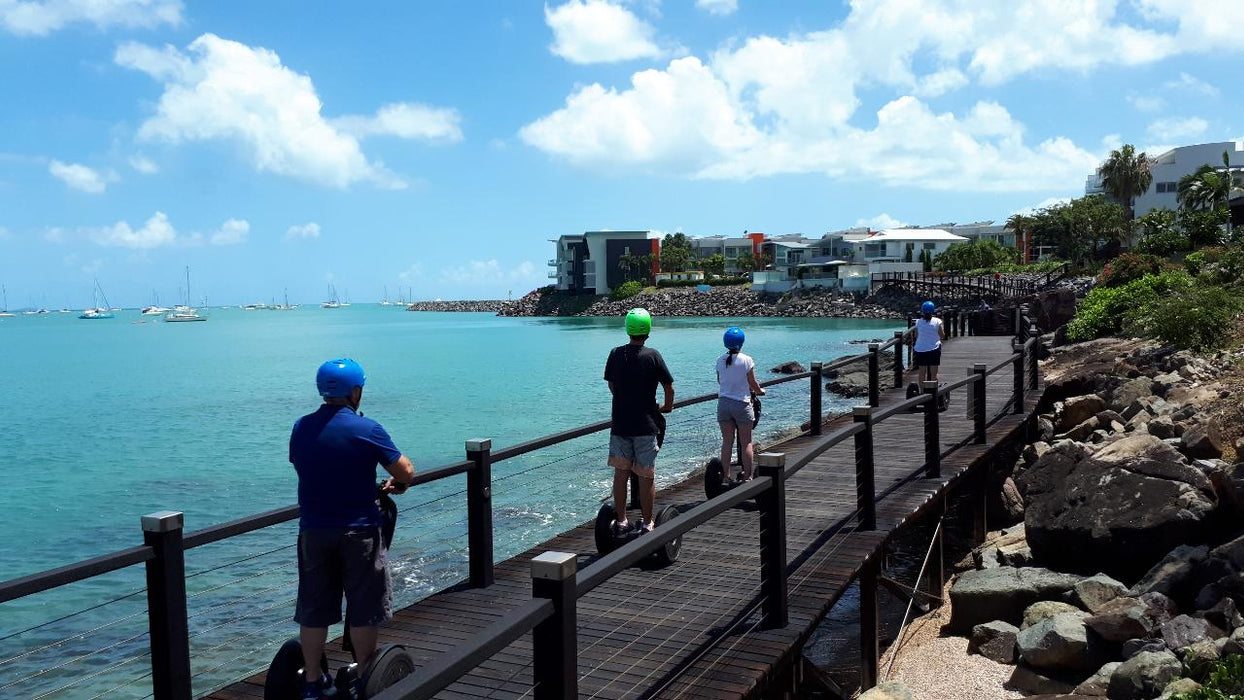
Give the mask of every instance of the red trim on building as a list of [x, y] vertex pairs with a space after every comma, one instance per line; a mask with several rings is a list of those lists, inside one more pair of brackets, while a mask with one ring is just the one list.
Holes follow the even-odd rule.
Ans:
[[651, 245], [651, 272], [654, 277], [660, 270], [660, 239], [655, 238], [650, 239]]

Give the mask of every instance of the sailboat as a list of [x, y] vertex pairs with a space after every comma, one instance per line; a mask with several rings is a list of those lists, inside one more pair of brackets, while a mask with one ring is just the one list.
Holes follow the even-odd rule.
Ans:
[[343, 305], [338, 298], [335, 286], [330, 284], [329, 287], [329, 300], [321, 303], [321, 308], [332, 309], [341, 308]]
[[[94, 280], [93, 297], [93, 307], [85, 310], [78, 316], [79, 319], [86, 320], [113, 319], [114, 317], [110, 310], [111, 306], [97, 279]], [[101, 296], [105, 305], [99, 306], [99, 300]], [[47, 313], [45, 310], [40, 313]]]
[[195, 309], [187, 307], [191, 297], [190, 292], [189, 269], [187, 265], [185, 269], [186, 277], [186, 296], [187, 306], [181, 306], [175, 307], [174, 311], [166, 315], [163, 319], [167, 322], [184, 322], [207, 321], [205, 317], [199, 315]]
[[141, 315], [159, 315], [167, 313], [172, 310], [159, 305], [158, 293], [153, 291], [154, 304], [141, 309]]
[[3, 292], [4, 306], [0, 310], [0, 317], [14, 317], [14, 315], [8, 311], [7, 298], [7, 290], [0, 284], [0, 292]]
[[268, 307], [271, 310], [276, 310], [280, 311], [287, 310], [291, 310], [295, 308], [289, 304], [287, 287], [284, 294], [284, 304], [277, 304], [273, 303], [272, 305]]
[[395, 302], [390, 302], [388, 298], [387, 285], [384, 288], [384, 295], [383, 299], [379, 303], [379, 305], [384, 306], [388, 306], [395, 305]]

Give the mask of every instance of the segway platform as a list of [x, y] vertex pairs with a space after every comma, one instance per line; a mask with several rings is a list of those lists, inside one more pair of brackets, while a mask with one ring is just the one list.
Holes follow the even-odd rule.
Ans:
[[[613, 525], [615, 518], [614, 508], [610, 502], [606, 501], [599, 510], [594, 524], [594, 536], [597, 549], [601, 555], [607, 555], [622, 546], [644, 535], [642, 528], [642, 523], [636, 522], [624, 532], [618, 535], [613, 532]], [[677, 560], [681, 547], [681, 536], [667, 543], [652, 555], [662, 567], [673, 563]], [[658, 529], [675, 518], [679, 511], [673, 506], [667, 505], [658, 509], [654, 519]]]
[[[950, 391], [943, 393], [939, 393], [937, 397], [937, 407], [939, 412], [944, 412], [949, 409], [950, 401]], [[906, 391], [906, 398], [910, 399], [914, 398], [920, 394], [920, 389], [916, 381], [908, 384]], [[912, 411], [923, 411], [927, 404], [922, 404], [911, 408]]]

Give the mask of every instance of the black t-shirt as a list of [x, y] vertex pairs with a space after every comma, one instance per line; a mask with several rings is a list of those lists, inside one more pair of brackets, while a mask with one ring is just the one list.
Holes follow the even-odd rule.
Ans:
[[655, 395], [658, 384], [673, 384], [673, 379], [660, 353], [654, 349], [643, 346], [628, 344], [612, 349], [605, 366], [604, 379], [613, 383], [611, 434], [628, 437], [658, 434], [658, 430], [654, 415], [657, 411]]

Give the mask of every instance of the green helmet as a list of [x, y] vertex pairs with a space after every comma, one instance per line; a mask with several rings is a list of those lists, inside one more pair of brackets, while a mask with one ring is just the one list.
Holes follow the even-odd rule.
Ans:
[[641, 308], [635, 308], [628, 312], [625, 321], [625, 325], [626, 331], [629, 336], [646, 336], [650, 334], [652, 324], [652, 320], [648, 310]]

